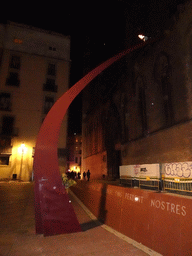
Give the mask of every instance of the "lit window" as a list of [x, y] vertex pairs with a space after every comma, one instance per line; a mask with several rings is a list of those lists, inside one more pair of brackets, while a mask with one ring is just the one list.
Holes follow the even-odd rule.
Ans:
[[23, 40], [21, 39], [15, 38], [14, 41], [14, 43], [18, 44], [22, 44], [23, 42]]

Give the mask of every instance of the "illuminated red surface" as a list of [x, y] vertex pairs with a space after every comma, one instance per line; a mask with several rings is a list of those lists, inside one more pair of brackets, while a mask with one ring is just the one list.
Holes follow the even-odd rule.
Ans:
[[69, 202], [68, 196], [63, 186], [59, 170], [57, 151], [59, 133], [62, 121], [70, 104], [79, 93], [99, 74], [113, 63], [134, 50], [142, 47], [147, 43], [142, 43], [111, 58], [90, 72], [72, 87], [61, 97], [58, 100], [53, 106], [47, 115], [42, 125], [38, 135], [35, 149], [34, 164], [35, 194], [35, 209], [36, 229], [36, 233], [47, 235], [52, 235], [66, 233], [77, 232], [81, 231], [81, 229], [72, 206]]
[[191, 197], [187, 196], [180, 196], [167, 193], [159, 193], [152, 191], [133, 188], [129, 188], [95, 182], [77, 182], [76, 186], [72, 187], [72, 190], [83, 203], [96, 217], [101, 219], [104, 223], [123, 234], [150, 248], [164, 256], [187, 255], [192, 255], [192, 225], [191, 216], [192, 208]]

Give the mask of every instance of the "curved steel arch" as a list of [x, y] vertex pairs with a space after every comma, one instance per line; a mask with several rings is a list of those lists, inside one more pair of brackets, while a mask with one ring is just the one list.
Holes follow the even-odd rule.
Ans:
[[52, 235], [82, 231], [72, 206], [69, 202], [69, 198], [63, 186], [59, 170], [57, 151], [57, 148], [61, 124], [64, 117], [69, 106], [76, 96], [99, 74], [113, 63], [129, 53], [144, 46], [149, 42], [145, 42], [124, 51], [109, 59], [93, 70], [80, 80], [57, 100], [47, 115], [42, 125], [38, 134], [36, 143], [34, 161], [35, 198], [35, 208], [36, 234]]

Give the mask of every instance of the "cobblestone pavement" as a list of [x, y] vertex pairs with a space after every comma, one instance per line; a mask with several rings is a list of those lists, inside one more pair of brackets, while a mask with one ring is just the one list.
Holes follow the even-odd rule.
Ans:
[[34, 207], [34, 202], [33, 183], [15, 182], [0, 182], [0, 217], [1, 221], [0, 238], [0, 256], [63, 256], [67, 255], [80, 256], [88, 256], [92, 255], [107, 256], [129, 255], [136, 256], [143, 256], [150, 255], [141, 250], [112, 233], [105, 228], [97, 221], [90, 218], [90, 217], [74, 196], [70, 195], [71, 200], [78, 219], [82, 228], [82, 232], [70, 234], [66, 234], [54, 236], [46, 237], [42, 235], [36, 235], [35, 232]]

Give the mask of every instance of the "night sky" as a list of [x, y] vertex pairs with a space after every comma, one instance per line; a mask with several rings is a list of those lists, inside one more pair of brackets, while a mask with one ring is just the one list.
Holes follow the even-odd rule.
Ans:
[[[92, 50], [93, 54], [92, 66], [95, 67], [108, 58], [119, 52], [128, 46], [138, 43], [137, 36], [139, 32], [152, 37], [158, 36], [161, 30], [167, 26], [167, 21], [177, 10], [177, 6], [187, 1], [183, 0], [112, 0], [82, 1], [72, 0], [59, 2], [58, 1], [39, 3], [41, 2], [22, 2], [22, 4], [18, 4], [18, 0], [4, 5], [4, 9], [0, 18], [0, 23], [6, 23], [7, 20], [61, 33], [67, 35], [71, 35], [71, 62], [72, 60], [71, 71], [70, 86], [76, 83], [83, 75], [83, 59], [86, 49]], [[72, 104], [70, 108], [69, 129], [70, 134], [81, 132], [81, 97], [78, 97]], [[129, 25], [127, 26], [126, 33], [124, 28], [125, 24]]]

